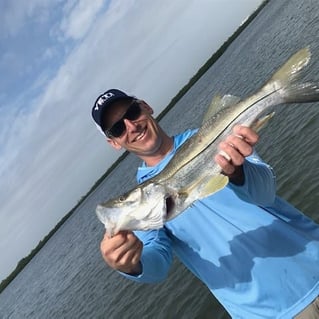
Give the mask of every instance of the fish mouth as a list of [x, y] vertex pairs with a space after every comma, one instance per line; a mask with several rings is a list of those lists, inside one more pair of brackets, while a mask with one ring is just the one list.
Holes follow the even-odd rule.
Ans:
[[165, 202], [166, 216], [165, 216], [167, 221], [173, 218], [174, 216], [175, 207], [175, 203], [174, 198], [170, 195], [166, 195], [165, 198]]

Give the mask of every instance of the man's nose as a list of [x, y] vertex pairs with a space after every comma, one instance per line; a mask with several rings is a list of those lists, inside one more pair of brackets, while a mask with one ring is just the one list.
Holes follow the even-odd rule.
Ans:
[[126, 128], [129, 131], [133, 131], [135, 130], [137, 125], [136, 126], [136, 122], [135, 124], [134, 121], [129, 120], [125, 118], [124, 121]]

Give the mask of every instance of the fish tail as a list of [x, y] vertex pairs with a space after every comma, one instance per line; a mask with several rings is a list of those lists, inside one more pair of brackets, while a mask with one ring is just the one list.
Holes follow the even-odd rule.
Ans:
[[311, 56], [309, 46], [300, 50], [290, 57], [284, 65], [278, 69], [267, 83], [263, 89], [265, 91], [271, 92], [275, 89], [280, 95], [284, 103], [312, 102], [319, 101], [319, 84], [310, 82], [302, 83], [296, 83], [296, 81], [300, 76], [301, 72], [305, 66], [309, 63]]
[[309, 82], [305, 82], [307, 83], [296, 84], [292, 85], [289, 87], [283, 89], [284, 101], [284, 102], [289, 103], [314, 102], [319, 101], [319, 85], [315, 83]]
[[281, 87], [287, 86], [287, 84], [292, 83], [300, 76], [302, 70], [309, 62], [311, 57], [311, 53], [309, 47], [305, 47], [294, 54], [275, 72], [269, 82], [275, 83]]

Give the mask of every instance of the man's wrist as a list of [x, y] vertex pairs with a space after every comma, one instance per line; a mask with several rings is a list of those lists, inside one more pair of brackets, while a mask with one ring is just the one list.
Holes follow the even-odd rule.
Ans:
[[120, 271], [128, 275], [135, 276], [137, 276], [141, 274], [142, 272], [142, 266], [140, 262], [138, 264], [134, 266], [129, 269], [121, 270]]
[[245, 180], [244, 172], [242, 164], [241, 166], [235, 166], [235, 169], [233, 173], [229, 175], [228, 174], [229, 180], [232, 184], [239, 186], [242, 186], [244, 184]]

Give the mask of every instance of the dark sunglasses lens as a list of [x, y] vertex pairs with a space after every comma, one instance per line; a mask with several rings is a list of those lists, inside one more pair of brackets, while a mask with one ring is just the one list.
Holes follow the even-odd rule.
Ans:
[[113, 137], [120, 137], [124, 132], [126, 128], [125, 129], [125, 124], [123, 120], [121, 120], [117, 122], [108, 130], [108, 134], [112, 136]]
[[115, 123], [110, 129], [106, 130], [106, 134], [110, 137], [119, 137], [125, 132], [126, 128], [124, 121], [124, 119], [127, 119], [132, 121], [138, 119], [141, 114], [141, 110], [140, 106], [138, 102], [133, 102], [128, 109], [122, 118], [122, 119]]
[[140, 106], [138, 102], [134, 102], [129, 108], [125, 114], [123, 118], [125, 118], [129, 120], [134, 120], [138, 119], [138, 118], [141, 114], [141, 110]]

